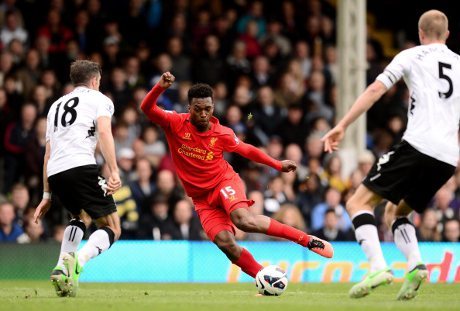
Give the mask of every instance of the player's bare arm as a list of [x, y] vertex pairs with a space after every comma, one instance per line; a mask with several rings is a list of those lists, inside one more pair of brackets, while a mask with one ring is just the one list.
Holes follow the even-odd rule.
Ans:
[[358, 98], [352, 106], [351, 108], [339, 122], [336, 126], [323, 136], [322, 140], [324, 143], [324, 151], [330, 153], [339, 149], [339, 142], [343, 139], [345, 132], [346, 128], [352, 123], [363, 113], [369, 110], [373, 105], [387, 90], [386, 86], [380, 81], [376, 81], [369, 85], [366, 89]]
[[50, 157], [50, 144], [48, 140], [46, 143], [44, 160], [43, 169], [43, 197], [41, 201], [35, 210], [33, 218], [35, 223], [38, 223], [38, 220], [42, 218], [47, 212], [49, 209], [51, 205], [51, 190], [48, 182], [47, 173], [47, 167], [48, 161]]
[[107, 187], [107, 192], [109, 195], [115, 193], [121, 186], [121, 182], [118, 168], [116, 160], [114, 141], [112, 134], [111, 127], [111, 121], [110, 117], [101, 116], [97, 120], [97, 124], [99, 140], [101, 151], [108, 166], [110, 173], [108, 180]]
[[269, 156], [259, 149], [249, 144], [240, 141], [238, 147], [234, 151], [242, 156], [255, 162], [263, 164], [274, 168], [279, 171], [284, 172], [290, 172], [296, 170], [296, 163], [290, 160], [279, 161]]

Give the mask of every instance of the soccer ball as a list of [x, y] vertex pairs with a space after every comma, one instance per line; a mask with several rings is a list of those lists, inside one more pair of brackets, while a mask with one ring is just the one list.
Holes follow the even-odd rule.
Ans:
[[286, 289], [288, 284], [288, 280], [286, 276], [286, 272], [282, 270], [279, 266], [271, 265], [264, 268], [257, 273], [255, 280], [257, 289], [258, 289], [259, 293], [268, 296], [278, 296], [282, 294]]

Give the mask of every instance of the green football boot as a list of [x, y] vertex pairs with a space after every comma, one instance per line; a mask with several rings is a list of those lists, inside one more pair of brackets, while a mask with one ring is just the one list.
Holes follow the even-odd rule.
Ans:
[[349, 294], [350, 298], [361, 298], [366, 296], [374, 289], [382, 285], [391, 284], [393, 281], [393, 274], [390, 268], [387, 268], [368, 274], [362, 281], [356, 284], [350, 289]]
[[51, 281], [55, 289], [56, 293], [59, 297], [64, 297], [68, 295], [68, 282], [69, 278], [68, 277], [64, 271], [64, 268], [60, 266], [56, 266], [52, 271], [50, 278]]
[[427, 268], [423, 263], [419, 263], [417, 266], [406, 274], [404, 282], [397, 296], [397, 300], [409, 300], [414, 298], [417, 294], [419, 289], [422, 282], [428, 278], [428, 272]]
[[79, 285], [79, 278], [81, 273], [83, 269], [79, 264], [78, 261], [78, 256], [76, 252], [75, 253], [71, 252], [64, 255], [63, 260], [65, 266], [68, 272], [68, 279], [67, 286], [68, 296], [73, 297], [75, 297], [77, 293]]

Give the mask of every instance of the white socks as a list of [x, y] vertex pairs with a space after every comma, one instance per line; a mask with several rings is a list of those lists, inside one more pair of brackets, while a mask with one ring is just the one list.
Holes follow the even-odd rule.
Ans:
[[367, 211], [363, 211], [353, 216], [352, 221], [355, 229], [355, 233], [356, 239], [360, 245], [366, 256], [370, 264], [370, 273], [386, 268], [387, 266], [385, 259], [384, 259], [378, 235], [377, 227], [376, 227], [374, 215]]
[[418, 241], [416, 235], [415, 229], [406, 216], [396, 219], [392, 225], [392, 229], [394, 237], [394, 241], [399, 250], [403, 253], [406, 258], [408, 262], [408, 271], [410, 271], [416, 267], [418, 263], [422, 262], [421, 257], [420, 251], [418, 245]]
[[78, 261], [80, 266], [84, 266], [90, 259], [97, 256], [109, 248], [113, 242], [113, 233], [108, 227], [104, 227], [104, 228], [96, 230], [89, 238], [87, 243], [84, 246], [78, 253]]
[[[86, 230], [84, 223], [80, 220], [72, 219], [69, 223], [64, 232], [63, 237], [61, 244], [61, 254], [64, 253], [76, 252], [79, 245], [83, 237]], [[62, 257], [60, 254], [57, 264], [57, 266], [64, 267]]]

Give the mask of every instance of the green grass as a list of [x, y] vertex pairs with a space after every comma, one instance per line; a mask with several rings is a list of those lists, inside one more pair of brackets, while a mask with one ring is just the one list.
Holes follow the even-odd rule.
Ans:
[[154, 311], [165, 310], [205, 310], [222, 311], [229, 310], [233, 311], [248, 310], [278, 310], [282, 311], [297, 310], [307, 311], [320, 310], [431, 310], [460, 310], [460, 284], [424, 284], [418, 297], [411, 301], [396, 301], [395, 297], [401, 284], [396, 284], [378, 289], [366, 298], [355, 300], [348, 298], [347, 294], [350, 284], [290, 284], [286, 292], [281, 297], [255, 297], [256, 289], [252, 283], [238, 284], [178, 284], [124, 283], [82, 283], [77, 298], [60, 298], [56, 296], [49, 282], [43, 281], [0, 281], [0, 310], [10, 311], [17, 310], [44, 310], [49, 311], [56, 310], [65, 311], [76, 310], [80, 311], [125, 310], [131, 311], [144, 310]]

